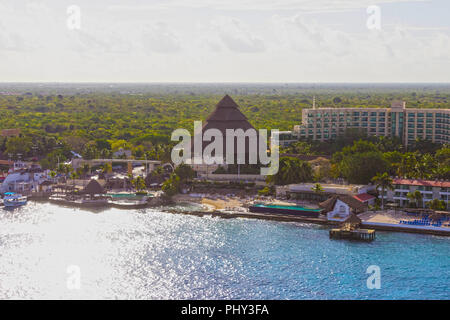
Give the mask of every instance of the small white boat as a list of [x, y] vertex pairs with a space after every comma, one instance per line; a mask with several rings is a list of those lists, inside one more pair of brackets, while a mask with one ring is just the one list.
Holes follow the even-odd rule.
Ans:
[[3, 202], [5, 207], [17, 207], [23, 205], [25, 205], [27, 202], [27, 197], [20, 194], [17, 194], [13, 192], [6, 192], [4, 198], [3, 197]]

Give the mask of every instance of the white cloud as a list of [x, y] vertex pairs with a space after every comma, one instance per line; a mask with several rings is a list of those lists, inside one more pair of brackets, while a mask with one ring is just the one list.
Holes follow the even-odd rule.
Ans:
[[0, 25], [0, 52], [15, 51], [25, 51], [30, 50], [30, 48], [25, 42], [22, 36], [21, 37], [18, 33], [12, 32], [7, 29], [1, 24]]
[[[84, 0], [78, 0], [82, 15], [81, 30], [69, 30], [66, 26], [66, 6], [57, 1], [41, 0], [36, 1], [0, 3], [0, 81], [258, 81], [262, 82], [371, 81], [449, 81], [450, 67], [450, 37], [448, 25], [436, 23], [428, 16], [426, 25], [421, 16], [414, 17], [417, 24], [404, 22], [403, 17], [389, 17], [382, 12], [382, 31], [368, 30], [365, 26], [367, 15], [363, 8], [373, 1], [327, 0], [281, 0], [277, 1], [257, 0], [219, 0], [215, 1], [197, 0], [154, 1], [130, 0], [125, 7], [120, 0], [99, 0], [94, 3]], [[409, 4], [402, 4], [394, 9], [403, 14], [400, 8]], [[382, 0], [376, 4], [391, 2]], [[317, 11], [325, 14], [311, 14]]]
[[[450, 47], [449, 36], [443, 33], [432, 33], [422, 37], [418, 37], [412, 28], [398, 24], [391, 28], [378, 31], [368, 31], [361, 33], [350, 33], [337, 30], [307, 16], [297, 15], [289, 18], [274, 16], [271, 21], [275, 33], [282, 35], [279, 39], [280, 51], [285, 53], [291, 50], [291, 58], [297, 57], [297, 64], [305, 68], [303, 72], [311, 77], [311, 81], [319, 80], [314, 77], [326, 75], [330, 81], [358, 81], [354, 79], [365, 79], [361, 81], [423, 81], [435, 77], [435, 81], [449, 81], [442, 70], [450, 71], [450, 58], [448, 54]], [[440, 59], [438, 65], [435, 59]]]
[[217, 10], [238, 11], [236, 10], [255, 11], [290, 11], [294, 10], [304, 13], [309, 12], [309, 13], [345, 11], [358, 9], [377, 4], [407, 2], [425, 2], [430, 0], [337, 0], [245, 0], [168, 0], [164, 1], [156, 1], [149, 3], [134, 5], [130, 5], [116, 4], [109, 6], [109, 10], [118, 11], [152, 10], [159, 9], [186, 8], [205, 8]]
[[162, 22], [158, 22], [153, 25], [145, 29], [142, 34], [142, 38], [143, 44], [145, 49], [157, 53], [176, 53], [181, 51], [181, 45], [178, 36], [170, 29], [166, 23]]
[[81, 54], [88, 54], [120, 53], [124, 54], [129, 53], [132, 49], [131, 43], [118, 34], [114, 33], [102, 32], [90, 33], [83, 29], [77, 30], [67, 31], [68, 35], [68, 46]]
[[211, 22], [219, 38], [229, 50], [239, 53], [256, 53], [265, 51], [265, 45], [263, 39], [253, 34], [245, 24], [236, 18], [220, 17]]

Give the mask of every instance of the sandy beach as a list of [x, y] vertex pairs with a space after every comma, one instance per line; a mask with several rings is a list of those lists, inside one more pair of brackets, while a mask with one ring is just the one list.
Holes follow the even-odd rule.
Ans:
[[173, 197], [174, 202], [193, 202], [203, 204], [206, 208], [210, 208], [216, 210], [222, 210], [227, 209], [241, 211], [249, 205], [254, 202], [260, 201], [268, 204], [283, 205], [299, 205], [308, 207], [313, 208], [317, 208], [319, 207], [315, 204], [307, 202], [293, 201], [284, 201], [271, 198], [260, 198], [249, 197], [227, 196], [212, 194], [179, 194]]
[[218, 210], [238, 208], [242, 208], [249, 201], [236, 197], [229, 197], [223, 196], [219, 197], [212, 195], [204, 194], [180, 194], [173, 197], [173, 200], [177, 202], [192, 202], [199, 203], [205, 206], [205, 208], [209, 208], [214, 210]]
[[375, 212], [366, 212], [358, 215], [358, 216], [362, 221], [367, 222], [389, 223], [394, 224], [399, 224], [400, 219], [401, 220], [408, 220], [412, 218], [403, 213], [398, 211], [396, 212], [392, 210], [387, 210], [389, 211], [382, 211], [384, 212], [379, 211]]
[[[221, 213], [232, 212], [234, 217], [242, 217], [286, 221], [298, 221], [296, 220], [306, 221], [306, 217], [297, 217], [274, 214], [257, 214], [248, 212], [247, 207], [253, 203], [261, 201], [267, 204], [290, 205], [297, 205], [312, 208], [318, 208], [317, 204], [301, 201], [286, 201], [269, 198], [263, 198], [241, 197], [234, 195], [219, 195], [203, 193], [199, 194], [182, 194], [174, 196], [173, 200], [177, 202], [192, 202], [202, 204], [204, 208], [204, 213], [212, 213], [221, 215]], [[370, 228], [383, 230], [389, 226], [389, 231], [405, 231], [405, 224], [401, 224], [400, 221], [413, 221], [419, 217], [408, 215], [402, 211], [388, 210], [387, 211], [365, 212], [358, 215], [363, 223], [372, 224]], [[319, 223], [332, 224], [332, 222], [328, 221], [324, 215], [316, 219], [309, 219], [308, 222]], [[414, 233], [421, 229], [423, 233], [432, 233], [435, 231], [429, 231], [430, 227], [414, 226]], [[450, 227], [443, 225], [436, 233], [447, 235], [447, 231]], [[412, 232], [409, 226], [405, 232]], [[224, 216], [230, 218], [228, 214]]]

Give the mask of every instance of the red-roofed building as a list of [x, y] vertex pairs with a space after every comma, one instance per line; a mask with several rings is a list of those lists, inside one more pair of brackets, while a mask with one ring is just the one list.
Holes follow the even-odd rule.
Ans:
[[376, 197], [367, 193], [362, 193], [353, 196], [354, 198], [361, 202], [369, 205], [373, 205]]
[[447, 209], [450, 209], [449, 200], [450, 202], [450, 181], [433, 180], [411, 179], [394, 178], [393, 180], [394, 190], [387, 190], [385, 196], [388, 201], [397, 203], [401, 206], [408, 206], [409, 200], [406, 194], [411, 193], [417, 190], [422, 194], [422, 200], [419, 206], [425, 207], [427, 202], [434, 199], [444, 200], [447, 204]]
[[449, 188], [450, 186], [450, 181], [431, 180], [411, 179], [401, 179], [395, 178], [397, 179], [393, 179], [393, 184], [402, 185], [423, 186], [440, 187]]

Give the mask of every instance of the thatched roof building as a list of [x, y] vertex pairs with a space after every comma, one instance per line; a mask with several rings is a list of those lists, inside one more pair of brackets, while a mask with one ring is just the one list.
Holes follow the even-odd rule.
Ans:
[[361, 219], [354, 214], [353, 213], [349, 215], [343, 222], [345, 224], [360, 225], [362, 221]]
[[338, 199], [339, 200], [343, 202], [349, 206], [353, 213], [357, 214], [363, 212], [367, 210], [367, 204], [364, 203], [358, 200], [351, 196], [347, 195], [334, 195], [329, 198], [323, 202], [319, 203], [319, 207], [324, 209], [324, 213], [328, 212], [333, 210]]
[[347, 230], [354, 230], [358, 228], [361, 224], [362, 220], [353, 213], [351, 213], [342, 223], [342, 229]]
[[227, 94], [222, 98], [216, 106], [215, 110], [207, 117], [205, 125], [204, 124], [203, 129], [214, 128], [220, 129], [224, 135], [225, 133], [225, 129], [233, 128], [241, 128], [245, 130], [250, 128], [254, 128], [248, 121], [246, 117], [239, 109], [239, 107], [235, 101]]
[[96, 194], [103, 194], [105, 193], [104, 189], [100, 183], [96, 180], [92, 179], [86, 186], [81, 193], [93, 195]]
[[[227, 94], [220, 100], [215, 109], [207, 118], [202, 128], [202, 135], [209, 129], [218, 129], [222, 133], [223, 139], [223, 155], [226, 156], [226, 129], [241, 129], [245, 132], [249, 129], [255, 129], [249, 122], [247, 118], [239, 109], [239, 107], [235, 101]], [[249, 148], [248, 137], [245, 144], [245, 154], [248, 154]], [[203, 151], [212, 141], [203, 141]], [[237, 155], [237, 140], [235, 137], [234, 150], [234, 154]], [[192, 154], [194, 157], [194, 150], [192, 147]]]

